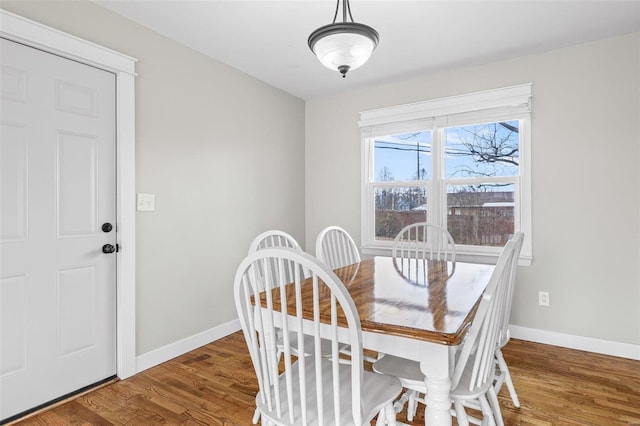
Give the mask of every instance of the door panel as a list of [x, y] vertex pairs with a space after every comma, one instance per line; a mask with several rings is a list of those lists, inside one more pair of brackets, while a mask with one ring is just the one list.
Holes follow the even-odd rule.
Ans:
[[97, 343], [96, 328], [97, 319], [94, 314], [97, 310], [97, 271], [95, 265], [89, 265], [58, 270], [57, 297], [58, 306], [57, 313], [57, 327], [60, 331], [58, 335], [58, 356], [62, 357], [95, 347]]
[[86, 236], [93, 236], [97, 229], [97, 172], [98, 168], [97, 159], [97, 146], [98, 142], [93, 135], [83, 135], [58, 132], [57, 139], [57, 165], [56, 169], [57, 191], [57, 216], [58, 220], [57, 229], [58, 238]]
[[2, 218], [0, 241], [20, 241], [26, 239], [27, 229], [27, 155], [28, 145], [26, 128], [20, 124], [0, 123], [0, 166], [1, 170], [0, 183], [0, 214]]
[[26, 274], [18, 274], [11, 276], [5, 276], [0, 279], [0, 284], [2, 291], [2, 297], [0, 300], [0, 331], [2, 334], [2, 345], [0, 349], [1, 363], [1, 367], [0, 372], [3, 376], [20, 372], [26, 368], [26, 331], [27, 327], [26, 308]]
[[116, 254], [104, 254], [101, 249], [104, 244], [116, 244], [116, 232], [101, 232], [102, 222], [116, 222], [115, 187], [115, 78], [114, 74], [2, 39], [1, 57], [0, 128], [0, 177], [1, 181], [0, 234], [1, 239], [0, 264], [1, 351], [0, 366], [0, 419], [7, 418], [114, 375], [116, 371], [115, 324], [115, 282]]

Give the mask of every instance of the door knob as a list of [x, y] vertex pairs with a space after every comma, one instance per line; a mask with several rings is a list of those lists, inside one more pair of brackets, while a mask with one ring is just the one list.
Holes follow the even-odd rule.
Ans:
[[113, 228], [112, 224], [107, 222], [102, 225], [102, 231], [106, 233], [110, 232]]
[[111, 244], [105, 244], [104, 246], [103, 244], [102, 251], [103, 253], [108, 254], [113, 253], [117, 251], [117, 245], [115, 246]]

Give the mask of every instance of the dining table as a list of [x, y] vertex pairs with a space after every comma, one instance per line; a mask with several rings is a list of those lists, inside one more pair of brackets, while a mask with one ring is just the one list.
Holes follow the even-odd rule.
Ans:
[[[481, 297], [490, 280], [495, 266], [491, 265], [456, 261], [401, 259], [379, 256], [333, 270], [335, 274], [345, 286], [353, 301], [358, 313], [361, 327], [363, 348], [383, 354], [395, 355], [419, 362], [425, 377], [426, 393], [425, 424], [431, 426], [451, 426], [450, 374], [453, 367], [453, 348], [461, 344], [468, 329], [472, 322]], [[331, 292], [319, 291], [320, 314], [320, 332], [328, 337], [331, 329], [330, 304]], [[311, 320], [313, 309], [305, 303], [312, 303], [314, 297], [308, 297], [314, 286], [302, 284], [302, 313], [307, 321]], [[285, 287], [287, 305], [295, 306], [295, 287], [291, 284]], [[280, 303], [280, 289], [276, 288], [272, 292], [274, 310]], [[337, 326], [347, 327], [345, 318], [338, 314]], [[264, 293], [260, 294], [261, 302], [265, 307]]]
[[418, 361], [425, 378], [427, 393], [426, 397], [425, 424], [432, 426], [451, 426], [450, 372], [453, 366], [452, 348], [461, 344], [466, 332], [473, 320], [477, 306], [494, 270], [494, 265], [473, 263], [430, 260], [402, 260], [389, 257], [374, 257], [333, 271], [346, 287], [354, 302], [361, 322], [363, 348]]

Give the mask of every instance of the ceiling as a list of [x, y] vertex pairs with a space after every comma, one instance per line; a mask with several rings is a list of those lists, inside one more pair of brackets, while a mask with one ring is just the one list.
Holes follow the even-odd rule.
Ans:
[[370, 61], [361, 68], [348, 73], [346, 79], [321, 65], [308, 48], [307, 39], [312, 30], [332, 22], [336, 1], [292, 0], [285, 1], [209, 0], [93, 0], [102, 6], [302, 99], [310, 99], [457, 67], [481, 64], [634, 32], [640, 31], [640, 0], [612, 1], [549, 0], [449, 1], [420, 0], [406, 1], [351, 0], [351, 8], [354, 20], [372, 26], [380, 33], [380, 42]]

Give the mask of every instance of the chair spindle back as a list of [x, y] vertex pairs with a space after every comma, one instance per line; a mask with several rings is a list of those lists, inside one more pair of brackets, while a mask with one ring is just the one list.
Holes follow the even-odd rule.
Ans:
[[[455, 365], [452, 377], [452, 388], [457, 387], [463, 379], [465, 386], [471, 392], [493, 381], [495, 374], [494, 354], [500, 334], [501, 323], [507, 304], [508, 289], [511, 269], [519, 242], [512, 239], [508, 241], [502, 251], [487, 287], [484, 292], [472, 324], [466, 336]], [[470, 371], [468, 366], [469, 362], [474, 363]], [[467, 374], [463, 375], [466, 369]]]
[[337, 226], [329, 226], [320, 232], [316, 240], [316, 257], [328, 265], [333, 270], [362, 261], [356, 244], [352, 237], [344, 229]]
[[[355, 305], [341, 281], [327, 266], [308, 254], [289, 248], [267, 248], [251, 253], [239, 266], [235, 279], [234, 289], [235, 301], [243, 331], [259, 383], [259, 401], [268, 410], [261, 415], [274, 419], [285, 419], [290, 423], [301, 420], [303, 424], [362, 424], [361, 396], [363, 376], [361, 328]], [[313, 335], [316, 354], [300, 357], [293, 363], [290, 333], [297, 334], [298, 350], [305, 354], [303, 335]], [[332, 359], [322, 358], [320, 351], [321, 330], [320, 325], [321, 318], [330, 324], [330, 336], [321, 336], [331, 340]], [[352, 349], [352, 360], [350, 369], [340, 368], [339, 355], [339, 338], [343, 342], [350, 344]], [[280, 331], [283, 337], [283, 372], [279, 369], [275, 337]], [[351, 419], [340, 418], [340, 404], [351, 404]], [[293, 265], [293, 277], [290, 283], [283, 279], [289, 264]], [[348, 326], [348, 330], [338, 330], [338, 323]], [[309, 277], [305, 280], [302, 270], [309, 272]], [[346, 370], [350, 371], [350, 377], [339, 377], [344, 375]], [[351, 381], [349, 386], [344, 386], [345, 380]], [[345, 393], [347, 388], [351, 389], [351, 395]], [[322, 417], [332, 412], [329, 419]]]

